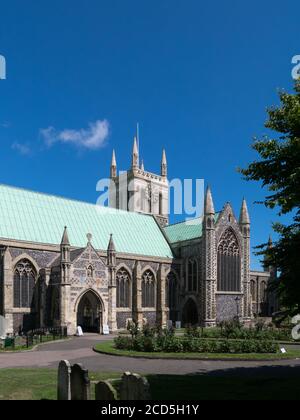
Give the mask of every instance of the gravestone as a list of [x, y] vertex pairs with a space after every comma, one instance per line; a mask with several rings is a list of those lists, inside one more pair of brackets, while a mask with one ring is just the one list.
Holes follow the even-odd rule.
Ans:
[[5, 338], [6, 336], [6, 327], [7, 329], [6, 324], [7, 324], [6, 319], [2, 316], [0, 316], [0, 338]]
[[172, 320], [168, 320], [167, 324], [168, 328], [168, 329], [172, 329], [173, 327], [173, 321]]
[[59, 364], [58, 371], [57, 393], [57, 399], [60, 400], [71, 400], [71, 367], [70, 363], [66, 360], [62, 360]]
[[111, 384], [107, 381], [101, 381], [95, 385], [95, 399], [99, 401], [112, 401], [117, 400], [117, 392]]
[[82, 328], [81, 326], [77, 326], [76, 335], [78, 337], [82, 337], [84, 335], [83, 332]]
[[176, 329], [181, 329], [181, 321], [176, 321]]
[[74, 364], [76, 365], [72, 366], [71, 373], [71, 400], [90, 400], [90, 381], [88, 375], [88, 370], [84, 368], [81, 364]]
[[149, 400], [151, 399], [150, 392], [150, 387], [148, 381], [144, 378], [137, 374], [133, 374], [129, 372], [125, 372], [122, 377], [120, 389], [120, 400], [126, 400], [135, 401], [133, 400], [142, 401]]
[[103, 325], [103, 335], [109, 335], [110, 334], [109, 327], [108, 325]]

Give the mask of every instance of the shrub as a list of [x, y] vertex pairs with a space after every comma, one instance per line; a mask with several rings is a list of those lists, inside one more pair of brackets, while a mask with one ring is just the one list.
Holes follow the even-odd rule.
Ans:
[[120, 335], [114, 339], [114, 343], [116, 348], [122, 350], [133, 350], [133, 340], [131, 337], [125, 336], [120, 336]]

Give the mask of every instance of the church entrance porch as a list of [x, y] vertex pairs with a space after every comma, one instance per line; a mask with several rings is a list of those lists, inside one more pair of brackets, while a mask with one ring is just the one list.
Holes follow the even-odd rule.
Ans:
[[102, 333], [102, 327], [103, 323], [102, 316], [102, 303], [98, 296], [92, 291], [89, 291], [83, 295], [79, 303], [77, 311], [77, 326], [81, 326], [84, 333], [85, 332]]
[[183, 326], [190, 326], [188, 325], [194, 326], [199, 324], [199, 322], [198, 311], [197, 306], [194, 300], [190, 298], [185, 304], [183, 308], [182, 315], [182, 320]]

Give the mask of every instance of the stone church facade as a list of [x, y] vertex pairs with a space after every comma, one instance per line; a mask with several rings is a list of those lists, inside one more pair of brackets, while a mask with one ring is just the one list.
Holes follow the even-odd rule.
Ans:
[[0, 315], [5, 318], [7, 333], [15, 333], [41, 327], [68, 326], [68, 334], [74, 334], [79, 324], [86, 331], [102, 332], [105, 325], [112, 331], [126, 328], [129, 319], [141, 324], [166, 326], [169, 320], [206, 327], [213, 327], [220, 321], [237, 317], [247, 324], [256, 315], [268, 316], [276, 307], [276, 301], [266, 293], [269, 281], [276, 276], [276, 271], [270, 268], [263, 272], [250, 272], [250, 220], [245, 199], [242, 203], [239, 220], [235, 216], [232, 206], [228, 202], [220, 212], [215, 212], [211, 189], [207, 188], [203, 217], [169, 226], [167, 213], [169, 197], [166, 155], [163, 151], [160, 175], [149, 173], [140, 162], [136, 139], [133, 148], [131, 170], [118, 176], [115, 153], [111, 165], [110, 208], [100, 208], [94, 205], [0, 185]]

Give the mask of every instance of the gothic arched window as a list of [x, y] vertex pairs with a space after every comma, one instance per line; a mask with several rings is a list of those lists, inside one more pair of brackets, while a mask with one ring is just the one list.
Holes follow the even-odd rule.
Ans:
[[198, 275], [198, 269], [197, 262], [195, 259], [191, 259], [188, 263], [188, 291], [192, 292], [193, 291], [197, 291]]
[[32, 308], [33, 304], [34, 291], [36, 279], [36, 273], [34, 268], [30, 261], [26, 259], [23, 259], [16, 265], [14, 273], [14, 308]]
[[250, 285], [250, 291], [253, 303], [254, 302], [256, 302], [256, 296], [257, 298], [256, 289], [256, 285], [255, 280], [251, 280]]
[[174, 273], [171, 272], [167, 277], [166, 282], [166, 290], [165, 294], [166, 300], [166, 307], [168, 307], [172, 310], [177, 308], [177, 295], [178, 297], [177, 290], [177, 279]]
[[262, 281], [260, 285], [260, 302], [264, 303], [266, 301], [267, 293], [267, 283], [264, 281]]
[[227, 292], [239, 292], [241, 289], [241, 268], [240, 253], [238, 241], [232, 229], [227, 229], [223, 234], [220, 240], [218, 247], [218, 291]]
[[130, 277], [128, 272], [124, 269], [120, 269], [117, 273], [116, 275], [117, 297], [117, 307], [120, 308], [129, 308], [130, 306]]
[[152, 271], [148, 270], [143, 274], [142, 279], [142, 307], [145, 308], [151, 308], [155, 307], [155, 279], [153, 274]]

